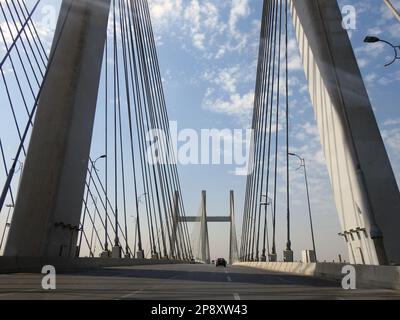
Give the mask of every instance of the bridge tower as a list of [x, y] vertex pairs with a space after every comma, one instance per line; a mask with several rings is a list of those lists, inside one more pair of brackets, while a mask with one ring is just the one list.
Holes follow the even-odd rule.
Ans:
[[200, 224], [200, 240], [201, 260], [205, 262], [206, 264], [210, 264], [211, 260], [210, 255], [210, 245], [209, 241], [207, 213], [206, 198], [206, 191], [202, 191], [201, 209]]
[[232, 264], [238, 260], [238, 246], [236, 230], [235, 217], [235, 207], [234, 196], [234, 192], [232, 189], [230, 192], [230, 234], [229, 255], [229, 264]]
[[348, 246], [350, 262], [360, 264], [377, 264], [400, 263], [400, 234], [397, 229], [400, 224], [400, 193], [393, 172], [373, 111], [347, 32], [342, 26], [342, 16], [337, 0], [290, 0], [293, 20], [302, 58], [310, 94], [316, 117], [330, 177], [337, 209], [342, 228], [342, 234]]
[[200, 255], [198, 258], [205, 263], [209, 264], [211, 262], [210, 251], [210, 246], [208, 228], [208, 223], [230, 223], [230, 228], [229, 235], [230, 233], [229, 246], [229, 263], [231, 264], [235, 262], [238, 258], [238, 248], [235, 221], [234, 198], [234, 191], [230, 191], [230, 216], [218, 216], [210, 217], [207, 215], [206, 196], [206, 191], [202, 191], [201, 198], [200, 211], [200, 215], [196, 217], [197, 216], [178, 217], [179, 222], [191, 222], [200, 223], [200, 235], [199, 239]]
[[22, 256], [31, 257], [54, 256], [75, 257], [77, 237], [80, 227], [80, 220], [86, 173], [88, 164], [97, 99], [110, 6], [110, 0], [63, 0], [57, 26], [45, 80], [42, 90], [23, 173], [10, 232], [5, 252], [6, 256]]

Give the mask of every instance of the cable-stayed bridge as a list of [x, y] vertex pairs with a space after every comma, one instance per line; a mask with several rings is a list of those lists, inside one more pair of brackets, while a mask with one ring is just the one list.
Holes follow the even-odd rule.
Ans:
[[[241, 236], [237, 238], [234, 193], [230, 192], [228, 217], [207, 215], [206, 192], [202, 193], [199, 216], [187, 215], [177, 166], [173, 159], [173, 146], [156, 47], [147, 0], [63, 0], [51, 47], [46, 47], [32, 18], [40, 3], [35, 0], [30, 7], [22, 0], [0, 1], [1, 14], [4, 20], [0, 30], [4, 53], [0, 61], [5, 129], [0, 131], [0, 146], [2, 165], [0, 209], [5, 218], [0, 247], [1, 272], [39, 272], [43, 265], [53, 265], [60, 271], [61, 287], [52, 298], [75, 298], [80, 294], [88, 298], [124, 299], [147, 298], [185, 299], [208, 298], [224, 299], [292, 297], [299, 293], [317, 298], [360, 297], [398, 297], [394, 281], [399, 273], [400, 252], [398, 231], [400, 203], [399, 191], [347, 33], [342, 27], [340, 11], [336, 0], [298, 0], [286, 1], [264, 0], [252, 127], [254, 134], [251, 151], [251, 172], [247, 177]], [[310, 203], [308, 199], [313, 248], [303, 264], [294, 261], [291, 233], [290, 178], [290, 163], [289, 116], [291, 109], [288, 58], [288, 27], [293, 21], [333, 189], [344, 240], [347, 245], [351, 264], [356, 266], [365, 286], [376, 275], [375, 283], [383, 288], [345, 292], [339, 287], [342, 265], [317, 263], [316, 249]], [[208, 224], [212, 222], [229, 222], [229, 269], [223, 270], [210, 266], [212, 245], [209, 240]], [[286, 200], [286, 245], [281, 263], [276, 242], [277, 186], [279, 160], [285, 162]], [[23, 275], [25, 287], [10, 289], [18, 275], [0, 279], [0, 297], [52, 297], [40, 289], [39, 274]], [[191, 221], [197, 224], [197, 238], [191, 239], [188, 225]], [[387, 267], [386, 278], [379, 275], [381, 266]], [[305, 159], [300, 158], [307, 182]], [[151, 132], [159, 130], [165, 134], [163, 138]], [[70, 269], [82, 270], [77, 274], [69, 274]], [[280, 127], [285, 128], [285, 135], [280, 135]], [[316, 279], [322, 274], [330, 279]]]
[[195, 260], [209, 264], [211, 263], [210, 248], [210, 243], [208, 227], [209, 223], [230, 223], [229, 234], [229, 254], [228, 263], [231, 264], [238, 261], [238, 247], [236, 230], [235, 217], [234, 191], [230, 191], [229, 198], [229, 216], [207, 216], [206, 191], [202, 191], [201, 198], [201, 202], [198, 216], [179, 217], [179, 223], [199, 223], [198, 230], [193, 233], [199, 235], [194, 237], [195, 242], [193, 246]]

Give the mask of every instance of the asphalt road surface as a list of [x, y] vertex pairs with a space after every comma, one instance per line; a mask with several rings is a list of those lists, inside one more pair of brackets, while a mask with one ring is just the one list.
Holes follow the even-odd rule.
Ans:
[[126, 299], [165, 300], [249, 300], [298, 299], [400, 299], [400, 292], [392, 290], [364, 289], [349, 291], [343, 290], [339, 283], [313, 278], [240, 267], [229, 267], [225, 268], [205, 265], [159, 265], [101, 269], [76, 273], [58, 274], [56, 280], [57, 287], [55, 291], [45, 291], [41, 288], [42, 274], [20, 274], [0, 275], [0, 300], [31, 299], [40, 300], [53, 299], [60, 300], [71, 299], [122, 300]]

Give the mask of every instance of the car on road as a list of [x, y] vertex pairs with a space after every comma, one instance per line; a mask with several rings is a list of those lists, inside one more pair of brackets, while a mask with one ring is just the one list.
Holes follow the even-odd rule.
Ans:
[[224, 258], [221, 258], [217, 259], [217, 260], [215, 264], [216, 264], [216, 267], [222, 266], [225, 267], [227, 266], [227, 263], [225, 259]]

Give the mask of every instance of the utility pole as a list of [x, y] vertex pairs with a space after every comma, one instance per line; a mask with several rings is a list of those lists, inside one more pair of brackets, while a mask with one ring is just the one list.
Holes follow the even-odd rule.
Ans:
[[[91, 167], [89, 173], [89, 181], [87, 185], [87, 191], [86, 196], [84, 201], [85, 205], [85, 206], [81, 227], [81, 231], [78, 245], [76, 253], [76, 256], [79, 257], [81, 248], [83, 234], [84, 232], [84, 227], [86, 219], [86, 213], [90, 214], [88, 206], [88, 202], [91, 184], [93, 178], [92, 176], [93, 170], [97, 170], [96, 166], [96, 162], [101, 159], [105, 159], [107, 155], [103, 155], [98, 157], [94, 162], [90, 160], [91, 164]], [[91, 252], [91, 247], [90, 250]]]
[[265, 202], [261, 201], [260, 205], [265, 207], [264, 208], [264, 223], [263, 242], [263, 246], [261, 258], [261, 262], [266, 262], [267, 260], [267, 253], [269, 257], [270, 252], [269, 249], [268, 229], [267, 215], [268, 213], [268, 206], [272, 203], [267, 195], [262, 195], [262, 198], [265, 197]]
[[3, 245], [3, 243], [5, 236], [6, 230], [9, 226], [10, 228], [10, 223], [7, 221], [9, 221], [9, 217], [11, 213], [11, 211], [14, 207], [14, 205], [10, 204], [5, 206], [9, 209], [8, 210], [7, 215], [4, 228], [3, 230], [1, 239], [0, 244], [0, 252]]
[[297, 157], [300, 161], [300, 165], [298, 169], [303, 168], [304, 177], [305, 179], [305, 183], [307, 198], [308, 209], [311, 234], [313, 249], [316, 261], [317, 259], [316, 248], [313, 224], [311, 206], [309, 188], [308, 181], [308, 177], [306, 167], [306, 159], [294, 153], [289, 153], [290, 157], [291, 156]]
[[[137, 258], [140, 259], [144, 259], [145, 257], [144, 250], [143, 250], [141, 233], [140, 224], [140, 212], [139, 203], [141, 202], [141, 198], [144, 197], [148, 196], [148, 193], [146, 192], [139, 196], [136, 200], [136, 207], [137, 213], [136, 218], [136, 222], [135, 239], [137, 234], [138, 247], [138, 251], [136, 253]], [[135, 247], [136, 245], [136, 239], [135, 241]]]
[[[90, 249], [92, 253], [92, 257], [94, 257], [95, 251], [93, 250], [92, 249], [94, 233], [96, 228], [95, 224], [96, 222], [96, 215], [97, 217], [96, 210], [94, 215], [92, 229], [90, 243]], [[97, 199], [95, 196], [94, 205], [96, 209], [97, 206]]]

